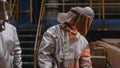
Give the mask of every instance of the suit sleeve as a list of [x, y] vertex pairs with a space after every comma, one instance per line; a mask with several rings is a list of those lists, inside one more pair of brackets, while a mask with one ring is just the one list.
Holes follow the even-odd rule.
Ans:
[[14, 54], [14, 61], [13, 59], [14, 68], [22, 68], [22, 66], [21, 53], [22, 52], [21, 49], [20, 44], [16, 30], [15, 28], [13, 32], [14, 45], [14, 52], [13, 50]]
[[53, 33], [49, 32], [45, 32], [41, 41], [41, 42], [38, 53], [38, 59], [39, 67], [42, 68], [53, 68], [54, 66], [54, 60], [53, 55], [55, 48], [55, 44], [54, 40]]

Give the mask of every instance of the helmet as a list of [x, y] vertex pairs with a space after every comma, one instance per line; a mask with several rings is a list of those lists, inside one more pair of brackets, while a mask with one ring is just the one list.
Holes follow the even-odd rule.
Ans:
[[93, 12], [92, 8], [88, 7], [84, 7], [84, 8], [77, 6], [78, 7], [74, 7], [70, 9], [71, 10], [66, 13], [58, 13], [58, 17], [57, 18], [58, 22], [62, 23], [66, 23], [66, 21], [69, 25], [74, 26], [75, 26], [80, 33], [85, 36], [88, 31], [88, 29], [92, 21], [94, 16], [94, 12]]

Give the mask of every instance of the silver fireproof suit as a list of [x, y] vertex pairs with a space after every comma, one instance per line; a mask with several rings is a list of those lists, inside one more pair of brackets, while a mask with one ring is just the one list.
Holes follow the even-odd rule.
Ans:
[[62, 29], [65, 28], [61, 25], [63, 24], [59, 24], [51, 27], [45, 32], [41, 41], [41, 43], [39, 47], [38, 55], [38, 59], [39, 67], [42, 68], [92, 68], [91, 63], [90, 56], [90, 52], [88, 44], [88, 41], [78, 32], [76, 36], [76, 39], [75, 40], [69, 39], [68, 34], [68, 32]]
[[16, 31], [16, 28], [12, 25], [8, 23], [5, 22], [5, 30], [1, 32], [0, 33], [0, 68], [22, 68], [21, 65], [22, 67], [21, 54], [21, 49], [20, 45]]

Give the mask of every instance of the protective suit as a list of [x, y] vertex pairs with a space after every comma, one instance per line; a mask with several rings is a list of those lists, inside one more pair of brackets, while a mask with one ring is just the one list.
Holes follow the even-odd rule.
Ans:
[[7, 8], [8, 4], [6, 0], [0, 0], [0, 68], [22, 68], [21, 53], [21, 49], [20, 45], [16, 31], [16, 28], [12, 25], [9, 23], [8, 24], [9, 16], [8, 14], [9, 10]]
[[[41, 42], [38, 52], [38, 59], [39, 67], [42, 68], [92, 68], [92, 64], [90, 58], [90, 49], [88, 43], [88, 42], [83, 35], [80, 34], [77, 30], [77, 29], [76, 27], [74, 32], [73, 26], [71, 26], [71, 24], [73, 25], [74, 24], [69, 21], [74, 19], [72, 18], [74, 17], [75, 19], [76, 15], [76, 14], [70, 10], [71, 11], [67, 13], [63, 13], [61, 14], [60, 12], [61, 15], [58, 14], [58, 20], [61, 24], [56, 25], [51, 27], [45, 32], [41, 41]], [[80, 8], [79, 12], [82, 13], [82, 9], [83, 8], [79, 7]], [[74, 10], [76, 11], [79, 9]], [[68, 23], [65, 22], [70, 22]], [[66, 17], [63, 17], [64, 16]]]
[[22, 68], [21, 53], [21, 49], [20, 45], [16, 31], [16, 28], [12, 25], [8, 23], [5, 22], [5, 30], [1, 32], [0, 33], [0, 68]]

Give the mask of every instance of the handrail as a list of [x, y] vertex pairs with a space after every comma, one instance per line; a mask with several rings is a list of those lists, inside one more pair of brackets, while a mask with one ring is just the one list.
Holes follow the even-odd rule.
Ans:
[[62, 2], [63, 12], [65, 12], [65, 0], [62, 0]]
[[[19, 15], [18, 17], [19, 13], [20, 12], [22, 11], [19, 10], [20, 6], [20, 1], [18, 0], [9, 0], [9, 6], [10, 10], [9, 8], [10, 13], [10, 17], [11, 15], [13, 20], [14, 19], [16, 14], [16, 19], [18, 20]], [[28, 11], [27, 9], [27, 12], [31, 13], [30, 14], [30, 22], [34, 21], [32, 19], [32, 0], [30, 0], [30, 4], [29, 7], [30, 5], [30, 10]]]
[[42, 0], [40, 12], [38, 24], [37, 29], [36, 37], [34, 47], [34, 68], [38, 67], [37, 66], [37, 48], [40, 43], [40, 37], [42, 25], [41, 21], [43, 18], [45, 7], [45, 3], [44, 5], [45, 1], [46, 0]]
[[34, 21], [32, 19], [32, 2], [33, 4], [32, 0], [30, 0], [30, 22]]
[[[89, 3], [66, 3], [63, 5], [89, 5]], [[116, 5], [116, 6], [120, 6], [120, 3], [104, 3], [105, 6]], [[62, 3], [47, 3], [44, 5], [62, 5]], [[102, 5], [102, 3], [92, 3], [93, 6]]]
[[17, 1], [18, 0], [14, 0], [13, 5], [11, 5], [12, 9], [11, 7], [11, 16], [14, 10], [15, 6], [15, 5]]
[[[14, 18], [15, 13], [13, 13], [15, 9], [14, 9], [16, 6], [17, 0], [14, 0], [12, 5], [12, 0], [10, 0], [10, 4], [9, 2], [10, 8], [10, 16], [13, 16], [13, 20]], [[17, 8], [16, 7], [16, 9], [17, 9]]]
[[90, 0], [90, 6], [92, 9], [92, 0]]
[[105, 11], [104, 0], [102, 0], [102, 19], [105, 19]]
[[[98, 6], [98, 15], [100, 21], [100, 4]], [[99, 2], [100, 3], [100, 0], [98, 0]]]

